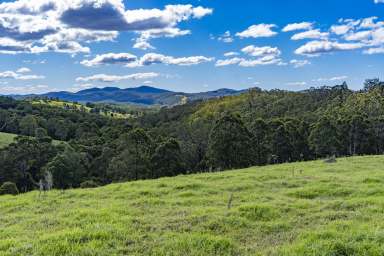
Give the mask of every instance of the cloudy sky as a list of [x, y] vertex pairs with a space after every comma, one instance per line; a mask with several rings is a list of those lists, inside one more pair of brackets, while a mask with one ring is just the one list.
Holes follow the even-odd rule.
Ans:
[[274, 88], [300, 90], [311, 86], [332, 85], [347, 81], [351, 88], [360, 89], [365, 78], [384, 77], [384, 0], [326, 0], [318, 1], [298, 0], [282, 1], [260, 0], [177, 0], [18, 0], [14, 1], [0, 1], [0, 94], [21, 94], [63, 90], [76, 91], [92, 87], [118, 86], [123, 88], [142, 85], [148, 85], [172, 90], [192, 92], [228, 88], [240, 89], [258, 86], [265, 89]]

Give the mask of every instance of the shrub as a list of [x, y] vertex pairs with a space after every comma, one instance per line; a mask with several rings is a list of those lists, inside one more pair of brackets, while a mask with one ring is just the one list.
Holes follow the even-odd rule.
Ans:
[[88, 180], [83, 182], [80, 184], [80, 187], [84, 189], [87, 188], [94, 188], [99, 187], [99, 184], [96, 182], [92, 180]]
[[18, 188], [17, 187], [15, 183], [9, 182], [4, 182], [2, 186], [0, 188], [0, 195], [15, 195], [19, 194]]

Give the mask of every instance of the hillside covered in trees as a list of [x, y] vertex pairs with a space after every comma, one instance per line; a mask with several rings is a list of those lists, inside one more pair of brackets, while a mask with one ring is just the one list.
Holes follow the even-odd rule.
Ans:
[[[107, 183], [172, 176], [187, 173], [217, 171], [260, 165], [310, 160], [334, 155], [343, 156], [378, 154], [384, 154], [384, 83], [376, 79], [366, 81], [363, 91], [351, 91], [346, 84], [330, 87], [312, 88], [304, 91], [294, 92], [277, 90], [265, 91], [255, 88], [244, 94], [205, 101], [197, 101], [169, 108], [126, 119], [118, 119], [78, 109], [66, 109], [49, 105], [33, 104], [29, 101], [17, 101], [7, 97], [0, 98], [0, 132], [19, 134], [14, 143], [0, 150], [0, 184], [7, 182], [15, 183], [19, 191], [25, 192], [38, 188], [41, 183], [50, 180], [54, 188], [86, 187], [103, 185]], [[52, 144], [53, 139], [65, 142]]]

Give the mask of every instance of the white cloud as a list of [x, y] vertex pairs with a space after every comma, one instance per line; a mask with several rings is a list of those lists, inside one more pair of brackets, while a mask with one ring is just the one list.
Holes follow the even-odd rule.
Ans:
[[296, 34], [291, 37], [292, 40], [296, 40], [311, 39], [327, 39], [329, 35], [329, 33], [325, 32], [320, 32], [319, 28], [314, 30], [311, 30], [299, 33]]
[[364, 54], [372, 55], [377, 54], [384, 54], [384, 47], [380, 47], [376, 48], [370, 48], [363, 51]]
[[236, 37], [237, 36], [241, 38], [253, 38], [268, 37], [272, 37], [278, 34], [274, 31], [271, 30], [277, 26], [273, 24], [260, 24], [256, 25], [253, 25], [249, 27], [249, 28], [242, 32], [236, 33]]
[[343, 35], [350, 31], [352, 28], [351, 26], [347, 25], [333, 25], [330, 30], [331, 30], [331, 32], [337, 35]]
[[308, 84], [305, 82], [289, 82], [287, 83], [286, 84], [286, 85], [291, 86], [304, 86]]
[[25, 75], [22, 73], [30, 72], [30, 70], [26, 68], [21, 68], [15, 72], [13, 71], [8, 71], [0, 72], [0, 79], [5, 79], [24, 80], [34, 80], [45, 79], [45, 77], [40, 75]]
[[136, 56], [129, 53], [109, 53], [105, 54], [97, 55], [94, 59], [88, 60], [83, 60], [81, 63], [82, 65], [90, 67], [102, 65], [117, 64], [126, 64], [133, 63], [137, 61], [137, 57]]
[[141, 36], [135, 40], [134, 48], [145, 50], [152, 49], [156, 49], [148, 42], [152, 39], [165, 37], [163, 38], [173, 38], [187, 35], [191, 34], [191, 30], [180, 30], [179, 28], [169, 27], [168, 28], [156, 29], [152, 29], [138, 32]]
[[285, 63], [283, 63], [281, 59], [271, 55], [269, 55], [256, 59], [252, 59], [242, 60], [239, 64], [239, 66], [246, 67], [251, 67], [269, 65], [285, 65]]
[[[199, 19], [207, 15], [212, 14], [213, 10], [199, 6], [195, 7], [191, 5], [168, 5], [161, 9], [137, 9], [127, 10], [122, 0], [18, 0], [11, 2], [4, 2], [0, 4], [0, 53], [14, 54], [21, 53], [39, 53], [49, 51], [68, 53], [89, 53], [89, 48], [81, 44], [99, 41], [113, 41], [121, 31], [135, 31], [141, 33], [152, 30], [172, 30], [176, 31], [178, 23], [194, 19]], [[188, 33], [184, 31], [175, 34], [184, 35]], [[167, 36], [165, 32], [157, 37]], [[144, 39], [149, 35], [143, 35]]]
[[310, 65], [311, 63], [310, 61], [306, 60], [300, 60], [294, 59], [290, 61], [290, 64], [294, 66], [294, 68], [298, 68], [303, 67], [307, 65]]
[[318, 56], [319, 54], [328, 53], [336, 51], [345, 51], [359, 49], [365, 46], [361, 43], [342, 43], [331, 41], [323, 40], [325, 41], [313, 41], [309, 42], [295, 50], [295, 54], [301, 55], [314, 56]]
[[327, 78], [320, 78], [312, 80], [314, 82], [329, 82], [340, 81], [348, 79], [348, 76], [342, 75], [344, 76], [338, 76]]
[[245, 59], [241, 58], [235, 57], [233, 58], [222, 60], [218, 60], [215, 65], [218, 67], [226, 66], [230, 65], [234, 65], [238, 64]]
[[226, 57], [230, 57], [239, 55], [239, 53], [237, 52], [228, 52], [224, 53], [225, 58]]
[[244, 53], [254, 57], [258, 57], [268, 55], [280, 56], [281, 52], [277, 47], [264, 46], [266, 47], [257, 47], [253, 45], [250, 45], [240, 50]]
[[218, 60], [215, 65], [215, 66], [220, 67], [231, 65], [238, 65], [242, 67], [251, 67], [267, 65], [284, 65], [284, 64], [280, 58], [276, 58], [275, 56], [268, 55], [263, 57], [255, 59], [248, 59], [235, 57], [230, 59]]
[[144, 41], [140, 41], [136, 42], [133, 46], [133, 48], [137, 49], [146, 50], [150, 49], [154, 49], [156, 48], [149, 43], [150, 42]]
[[203, 56], [177, 57], [167, 56], [162, 54], [152, 53], [148, 53], [143, 56], [139, 58], [134, 55], [127, 53], [106, 53], [108, 54], [98, 55], [93, 59], [89, 60], [83, 60], [81, 63], [82, 65], [90, 67], [104, 65], [115, 64], [119, 64], [124, 65], [127, 67], [135, 67], [148, 66], [154, 64], [160, 64], [173, 65], [186, 66], [195, 65], [206, 62], [209, 62], [213, 60], [213, 58]]
[[295, 23], [289, 24], [282, 29], [283, 32], [287, 32], [301, 30], [311, 30], [313, 27], [313, 23], [307, 22], [302, 22], [300, 23]]
[[368, 40], [372, 35], [372, 31], [358, 31], [360, 32], [351, 33], [347, 35], [344, 36], [345, 40], [350, 41], [359, 41]]
[[148, 66], [154, 64], [178, 65], [181, 66], [188, 66], [200, 64], [205, 62], [209, 62], [213, 60], [213, 58], [209, 58], [204, 56], [198, 56], [182, 57], [178, 58], [170, 56], [166, 56], [161, 54], [152, 53], [148, 53], [141, 57], [139, 63], [138, 61], [137, 66]]
[[[221, 60], [216, 61], [215, 66], [219, 67], [231, 65], [238, 65], [242, 67], [253, 67], [263, 65], [274, 65], [272, 64], [280, 65], [284, 65], [283, 61], [280, 59], [281, 51], [276, 47], [266, 46], [262, 47], [258, 47], [253, 45], [250, 45], [243, 48], [241, 52], [251, 57], [250, 59], [237, 57]], [[226, 57], [235, 56], [239, 54], [227, 54]]]
[[121, 76], [117, 75], [96, 74], [96, 75], [85, 77], [79, 77], [75, 80], [78, 82], [117, 82], [125, 80], [134, 80], [149, 79], [154, 78], [160, 76], [158, 75], [160, 74], [151, 72], [152, 73], [139, 73]]
[[[283, 61], [280, 59], [281, 51], [276, 47], [266, 46], [262, 47], [258, 47], [253, 45], [249, 45], [240, 50], [242, 53], [251, 57], [250, 59], [246, 58], [235, 57], [227, 59], [221, 60], [216, 61], [215, 66], [219, 67], [231, 65], [238, 65], [242, 67], [253, 67], [263, 65], [274, 65], [272, 64], [280, 65], [284, 65]], [[228, 57], [239, 55], [238, 53], [231, 53], [224, 56]]]
[[224, 34], [218, 37], [218, 40], [226, 43], [232, 43], [234, 40], [232, 36], [230, 31], [226, 31]]
[[26, 67], [21, 67], [23, 68], [20, 68], [15, 72], [20, 73], [28, 73], [32, 71], [30, 69]]

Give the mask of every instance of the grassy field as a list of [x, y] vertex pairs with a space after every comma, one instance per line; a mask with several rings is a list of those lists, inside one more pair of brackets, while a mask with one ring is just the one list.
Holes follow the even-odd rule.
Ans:
[[0, 148], [3, 148], [7, 146], [12, 143], [14, 139], [17, 135], [8, 133], [4, 133], [0, 132]]
[[[14, 138], [18, 136], [17, 134], [7, 133], [0, 132], [0, 149], [1, 149], [7, 146], [13, 142], [14, 142]], [[66, 143], [61, 141], [55, 140], [53, 140], [53, 144], [56, 145], [60, 144], [61, 143]]]
[[[67, 106], [71, 107], [71, 108], [79, 110], [83, 109], [84, 111], [89, 112], [92, 110], [91, 108], [79, 103], [61, 101], [57, 100], [36, 100], [32, 101], [32, 104], [48, 105], [50, 106], [63, 108]], [[129, 114], [115, 113], [111, 112], [107, 111], [109, 112], [101, 112], [101, 115], [109, 117], [112, 117], [118, 119], [123, 119], [132, 118], [133, 116]]]
[[334, 164], [327, 164], [320, 161], [260, 167], [219, 173], [194, 175], [110, 185], [94, 189], [59, 191], [52, 191], [40, 197], [37, 192], [16, 196], [0, 196], [0, 255], [50, 255], [192, 255], [366, 255], [384, 255], [384, 156], [341, 158]]

